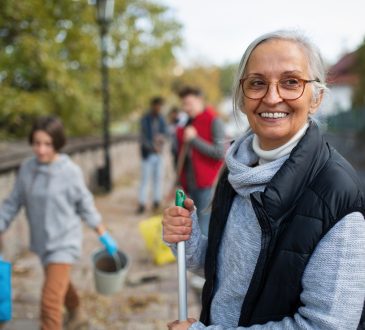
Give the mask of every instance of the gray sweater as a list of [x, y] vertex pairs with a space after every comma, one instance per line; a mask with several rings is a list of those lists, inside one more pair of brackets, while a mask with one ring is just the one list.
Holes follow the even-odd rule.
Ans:
[[[365, 222], [362, 214], [356, 212], [347, 215], [340, 221], [325, 235], [317, 246], [305, 270], [302, 281], [303, 289], [301, 296], [303, 306], [298, 309], [293, 318], [286, 317], [281, 321], [252, 326], [248, 329], [356, 329], [360, 318], [365, 296]], [[252, 149], [252, 135], [237, 140], [229, 149], [226, 159], [227, 165], [230, 171], [229, 180], [237, 193], [230, 212], [218, 256], [218, 265], [217, 282], [211, 308], [211, 321], [213, 325], [206, 327], [200, 322], [193, 323], [189, 330], [221, 330], [246, 329], [243, 327], [237, 327], [242, 304], [249, 286], [260, 251], [261, 230], [248, 195], [254, 191], [263, 191], [266, 185], [282, 165], [288, 156], [283, 157], [266, 164], [254, 167], [248, 166], [257, 162], [258, 158]], [[188, 268], [199, 274], [203, 274], [203, 268], [207, 243], [206, 238], [201, 235], [195, 213], [193, 219], [193, 233], [186, 245], [187, 261]]]
[[41, 164], [34, 158], [26, 160], [21, 166], [12, 192], [0, 207], [0, 232], [5, 231], [22, 206], [24, 206], [30, 229], [30, 247], [40, 258], [43, 264], [51, 263], [73, 263], [81, 254], [82, 230], [80, 216], [89, 226], [94, 228], [101, 222], [101, 218], [94, 205], [93, 198], [85, 185], [83, 175], [79, 167], [66, 155], [61, 154], [52, 164]]

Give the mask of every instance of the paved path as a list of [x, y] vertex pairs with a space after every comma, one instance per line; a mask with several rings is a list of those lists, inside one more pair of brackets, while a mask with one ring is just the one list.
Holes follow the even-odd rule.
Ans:
[[[103, 215], [106, 224], [112, 234], [117, 240], [122, 250], [126, 252], [131, 258], [132, 262], [127, 281], [121, 292], [113, 296], [102, 296], [96, 293], [93, 282], [92, 267], [90, 256], [94, 250], [100, 247], [97, 237], [91, 229], [84, 227], [84, 233], [83, 256], [79, 263], [74, 267], [72, 277], [81, 295], [84, 308], [88, 316], [90, 325], [87, 329], [98, 330], [108, 329], [129, 330], [157, 330], [166, 329], [166, 323], [177, 318], [177, 268], [175, 263], [157, 267], [152, 262], [147, 252], [138, 230], [138, 222], [149, 217], [152, 213], [147, 213], [141, 216], [135, 215], [138, 180], [138, 166], [135, 166], [135, 172], [128, 173], [117, 183], [113, 192], [107, 196], [96, 197], [96, 205]], [[42, 271], [37, 257], [30, 253], [25, 253], [14, 263], [13, 288], [13, 320], [5, 326], [5, 330], [29, 330], [38, 329], [39, 302], [42, 279]], [[199, 313], [198, 295], [189, 286], [189, 315], [197, 317]]]

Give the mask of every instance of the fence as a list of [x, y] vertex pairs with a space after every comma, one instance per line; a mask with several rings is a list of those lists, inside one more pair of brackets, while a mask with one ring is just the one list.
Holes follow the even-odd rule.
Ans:
[[340, 113], [336, 115], [328, 117], [327, 120], [328, 129], [335, 132], [342, 132], [361, 133], [365, 133], [365, 108], [357, 108], [352, 110]]

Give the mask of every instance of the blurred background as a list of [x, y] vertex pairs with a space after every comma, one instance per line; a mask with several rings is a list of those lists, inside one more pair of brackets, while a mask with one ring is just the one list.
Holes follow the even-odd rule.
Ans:
[[[205, 91], [208, 102], [217, 106], [229, 117], [231, 109], [231, 87], [234, 72], [241, 56], [250, 41], [262, 33], [283, 28], [295, 28], [305, 31], [321, 49], [330, 72], [330, 82], [331, 93], [328, 105], [322, 112], [327, 116], [342, 114], [330, 121], [337, 130], [361, 130], [365, 124], [363, 107], [365, 103], [364, 91], [365, 85], [365, 26], [361, 24], [365, 5], [362, 0], [348, 0], [346, 4], [325, 0], [320, 1], [308, 0], [299, 5], [287, 0], [250, 2], [229, 0], [224, 2], [163, 0], [115, 0], [113, 19], [110, 24], [106, 40], [107, 66], [109, 70], [110, 120], [112, 133], [133, 132], [136, 128], [136, 120], [146, 108], [151, 97], [159, 94], [167, 99], [169, 105], [178, 104], [175, 92], [185, 83], [197, 84]], [[100, 56], [99, 26], [96, 20], [95, 0], [69, 0], [65, 1], [39, 0], [1, 0], [0, 6], [0, 135], [2, 140], [12, 140], [24, 137], [33, 118], [41, 114], [56, 114], [63, 118], [70, 136], [81, 136], [97, 134], [102, 128], [102, 90], [100, 74]]]
[[[164, 329], [166, 322], [177, 318], [175, 264], [157, 268], [147, 254], [137, 226], [138, 222], [149, 215], [135, 215], [140, 161], [137, 136], [140, 116], [147, 110], [151, 97], [162, 96], [166, 101], [163, 112], [167, 119], [171, 108], [181, 106], [176, 93], [185, 84], [198, 85], [205, 93], [206, 101], [217, 109], [226, 126], [227, 141], [241, 132], [246, 122], [237, 123], [233, 116], [231, 92], [234, 75], [242, 54], [250, 42], [263, 33], [285, 28], [301, 29], [319, 46], [328, 69], [328, 93], [318, 117], [327, 139], [356, 167], [365, 188], [365, 26], [364, 22], [365, 2], [361, 0], [336, 1], [322, 0], [291, 1], [287, 0], [238, 1], [178, 0], [115, 0], [112, 12], [98, 12], [97, 0], [0, 0], [0, 202], [8, 195], [14, 182], [19, 164], [32, 153], [25, 139], [33, 119], [41, 115], [54, 114], [62, 118], [71, 141], [65, 150], [82, 169], [89, 188], [96, 192], [102, 185], [107, 192], [112, 188], [100, 178], [110, 156], [111, 177], [114, 189], [112, 194], [97, 196], [96, 204], [112, 233], [133, 261], [128, 281], [122, 295], [112, 298], [102, 298], [93, 291], [90, 254], [98, 243], [94, 233], [85, 230], [84, 253], [81, 263], [75, 266], [74, 275], [82, 294], [93, 329]], [[13, 262], [14, 320], [8, 324], [6, 329], [36, 329], [42, 272], [34, 255], [27, 254], [28, 238], [25, 221], [16, 221], [4, 238], [4, 255]], [[199, 316], [199, 294], [193, 297], [189, 290], [189, 307], [192, 316]], [[174, 182], [174, 175], [169, 153], [166, 149], [167, 166], [165, 183]]]
[[[70, 137], [112, 135], [136, 132], [140, 115], [144, 112], [151, 97], [158, 95], [163, 96], [167, 101], [165, 113], [172, 107], [179, 104], [176, 92], [183, 84], [193, 84], [203, 89], [208, 103], [217, 107], [226, 122], [228, 138], [242, 131], [232, 116], [231, 88], [235, 70], [244, 50], [253, 39], [262, 33], [284, 28], [302, 29], [320, 48], [328, 67], [330, 92], [320, 114], [323, 125], [331, 131], [359, 135], [365, 128], [365, 25], [361, 24], [365, 5], [362, 0], [350, 0], [344, 3], [327, 0], [309, 0], [298, 4], [288, 0], [237, 1], [228, 0], [224, 2], [163, 0], [115, 0], [113, 15], [108, 19], [107, 28], [100, 44], [101, 21], [97, 19], [96, 0], [69, 0], [65, 1], [41, 0], [1, 0], [0, 8], [0, 139], [8, 142], [24, 138], [34, 117], [46, 114], [55, 114], [62, 117]], [[108, 71], [107, 85], [100, 72], [101, 62]], [[107, 92], [107, 104], [101, 102]]]

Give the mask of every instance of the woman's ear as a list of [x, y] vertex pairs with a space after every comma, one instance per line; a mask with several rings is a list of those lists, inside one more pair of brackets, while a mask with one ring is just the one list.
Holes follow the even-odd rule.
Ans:
[[311, 102], [309, 112], [310, 114], [314, 114], [318, 109], [320, 105], [322, 102], [324, 94], [324, 90], [322, 89], [321, 89], [316, 97], [313, 98]]

